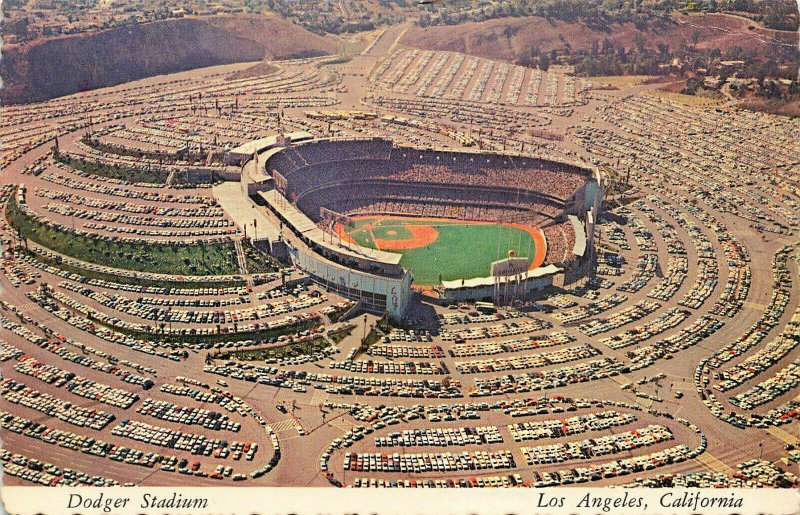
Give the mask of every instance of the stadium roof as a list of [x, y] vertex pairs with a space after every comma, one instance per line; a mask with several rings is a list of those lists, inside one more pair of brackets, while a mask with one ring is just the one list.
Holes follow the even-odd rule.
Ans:
[[259, 193], [294, 229], [302, 234], [317, 228], [313, 221], [293, 205], [284, 196], [275, 189]]
[[573, 248], [573, 255], [582, 256], [585, 254], [587, 242], [583, 223], [574, 215], [568, 215], [568, 218], [573, 228], [575, 235], [575, 242]]
[[255, 167], [252, 168], [249, 174], [250, 181], [258, 183], [263, 182], [271, 177], [271, 176], [266, 169], [266, 164], [271, 157], [283, 150], [286, 147], [273, 147], [263, 152], [259, 153], [257, 162]]
[[[252, 153], [261, 152], [277, 145], [278, 135], [274, 135], [247, 142], [231, 150], [230, 153], [234, 154], [247, 155], [253, 156]], [[313, 135], [305, 131], [297, 131], [285, 134], [285, 137], [291, 142], [307, 140], [313, 138]]]
[[[495, 284], [495, 276], [486, 277], [461, 280], [442, 281], [442, 285], [445, 289], [449, 289], [453, 290], [457, 289], [468, 288], [491, 287]], [[543, 267], [539, 267], [533, 270], [530, 270], [520, 275], [520, 280], [528, 280], [535, 279], [554, 274], [562, 270], [557, 266], [552, 264]], [[498, 276], [500, 284], [516, 281], [516, 276]]]

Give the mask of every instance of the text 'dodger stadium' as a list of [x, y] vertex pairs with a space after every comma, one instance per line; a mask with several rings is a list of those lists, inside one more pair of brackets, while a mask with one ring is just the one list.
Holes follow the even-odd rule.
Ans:
[[[498, 500], [530, 499], [528, 509], [601, 510], [614, 501], [645, 513], [709, 513], [714, 506], [748, 513], [760, 508], [746, 498], [760, 487], [774, 500], [800, 485], [800, 110], [798, 16], [795, 0], [711, 1], [369, 1], [53, 2], [3, 1], [0, 107], [0, 428], [3, 501], [28, 503], [45, 513], [101, 513], [113, 490], [68, 487], [135, 486], [127, 510], [191, 510], [239, 487], [324, 487], [324, 495], [372, 499], [362, 488], [512, 488]], [[276, 490], [250, 489], [230, 501], [253, 502]], [[64, 486], [45, 496], [22, 488]]]

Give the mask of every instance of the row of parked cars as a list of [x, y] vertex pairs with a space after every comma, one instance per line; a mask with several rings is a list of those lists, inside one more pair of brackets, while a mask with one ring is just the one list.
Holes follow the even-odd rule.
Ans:
[[476, 427], [441, 428], [410, 429], [399, 432], [394, 432], [382, 437], [376, 437], [374, 441], [377, 447], [402, 447], [425, 446], [436, 446], [443, 447], [452, 446], [481, 445], [495, 443], [503, 443], [503, 438], [496, 426], [478, 426]]
[[551, 334], [545, 336], [533, 335], [523, 338], [509, 340], [489, 342], [473, 341], [466, 343], [453, 345], [447, 350], [452, 357], [469, 357], [528, 351], [563, 344], [570, 343], [575, 341], [575, 337], [564, 331], [549, 333]]
[[516, 423], [507, 426], [515, 442], [543, 439], [555, 438], [592, 431], [598, 431], [628, 424], [637, 420], [637, 416], [632, 413], [620, 413], [614, 410], [607, 410], [594, 413], [590, 413], [568, 417], [563, 419], [553, 419]]
[[589, 344], [581, 344], [575, 346], [563, 348], [556, 350], [535, 354], [515, 355], [462, 362], [456, 362], [455, 366], [456, 370], [463, 374], [496, 372], [508, 370], [518, 370], [541, 367], [589, 358], [601, 353]]
[[97, 475], [93, 476], [67, 468], [60, 468], [48, 462], [44, 462], [18, 453], [13, 453], [3, 448], [0, 452], [0, 461], [3, 465], [4, 473], [30, 482], [44, 486], [118, 486], [119, 482]]
[[529, 487], [528, 482], [524, 481], [520, 474], [511, 474], [506, 476], [484, 476], [454, 479], [390, 479], [368, 478], [356, 478], [352, 484], [353, 488], [468, 488]]
[[737, 465], [737, 471], [730, 475], [702, 471], [673, 474], [664, 474], [651, 478], [637, 478], [633, 485], [645, 487], [668, 488], [792, 488], [797, 486], [800, 482], [795, 474], [781, 469], [769, 461], [757, 459], [752, 459]]
[[80, 407], [64, 400], [53, 396], [45, 392], [41, 392], [11, 379], [4, 379], [0, 385], [0, 396], [12, 404], [18, 404], [32, 409], [79, 427], [87, 427], [98, 430], [102, 429], [112, 422], [115, 418], [113, 414], [100, 410]]
[[533, 447], [521, 447], [521, 451], [529, 465], [538, 465], [558, 463], [579, 459], [589, 459], [593, 457], [614, 454], [656, 444], [673, 438], [672, 433], [668, 428], [658, 425], [650, 425], [643, 428], [577, 441]]
[[491, 326], [483, 326], [451, 330], [446, 328], [441, 331], [440, 336], [443, 341], [452, 341], [456, 343], [461, 343], [471, 340], [476, 340], [511, 336], [548, 329], [552, 327], [552, 323], [547, 321], [533, 318], [529, 318], [518, 322], [507, 322]]
[[477, 470], [515, 468], [516, 464], [510, 449], [497, 451], [480, 451], [456, 453], [395, 453], [391, 454], [375, 453], [346, 453], [343, 462], [344, 470], [363, 471], [415, 473], [440, 472], [462, 470]]
[[143, 404], [137, 408], [136, 412], [148, 416], [181, 424], [192, 425], [199, 425], [208, 429], [238, 432], [241, 428], [241, 424], [230, 420], [228, 416], [221, 413], [201, 408], [175, 405], [174, 403], [166, 402], [149, 398], [144, 400]]

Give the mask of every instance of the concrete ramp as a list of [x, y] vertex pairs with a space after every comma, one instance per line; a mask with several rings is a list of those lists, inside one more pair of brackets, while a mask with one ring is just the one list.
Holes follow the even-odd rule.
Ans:
[[261, 207], [258, 206], [243, 192], [241, 182], [224, 182], [212, 188], [212, 193], [222, 208], [240, 230], [246, 233], [248, 239], [267, 239], [271, 241], [278, 240], [279, 230], [263, 212]]

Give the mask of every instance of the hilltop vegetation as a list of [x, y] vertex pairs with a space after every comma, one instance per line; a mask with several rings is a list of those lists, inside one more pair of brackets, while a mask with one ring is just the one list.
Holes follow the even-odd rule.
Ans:
[[[114, 85], [155, 75], [230, 63], [336, 54], [341, 44], [332, 34], [363, 31], [413, 18], [416, 26], [407, 33], [402, 43], [420, 48], [456, 51], [546, 68], [557, 59], [573, 64], [578, 72], [587, 75], [658, 73], [676, 57], [707, 69], [721, 59], [747, 59], [749, 64], [762, 67], [751, 75], [777, 75], [797, 66], [797, 7], [794, 0], [515, 0], [508, 2], [485, 0], [449, 0], [422, 7], [410, 0], [354, 0], [350, 2], [255, 0], [224, 0], [217, 9], [230, 14], [208, 16], [212, 11], [180, 8], [178, 1], [162, 0], [150, 10], [137, 13], [125, 8], [126, 1], [117, 2], [105, 21], [90, 21], [88, 2], [81, 1], [69, 8], [57, 2], [47, 10], [33, 14], [28, 0], [15, 0], [2, 5], [7, 16], [2, 33], [9, 36], [0, 65], [4, 85], [0, 98], [6, 104], [41, 101], [81, 91]], [[42, 27], [55, 20], [60, 32], [46, 35]], [[270, 73], [270, 69], [261, 66], [238, 75]]]
[[238, 15], [200, 18], [185, 18], [141, 24], [131, 24], [103, 31], [41, 39], [21, 44], [4, 46], [0, 70], [5, 84], [0, 97], [5, 104], [40, 101], [81, 91], [114, 85], [151, 76], [217, 65], [266, 59], [286, 59], [330, 54], [336, 52], [336, 44], [277, 16]]
[[454, 25], [469, 22], [477, 22], [506, 17], [523, 17], [534, 16], [567, 22], [581, 22], [595, 30], [608, 31], [611, 25], [631, 23], [641, 30], [658, 27], [669, 22], [676, 12], [687, 13], [736, 13], [763, 24], [768, 29], [795, 31], [798, 27], [798, 9], [794, 0], [601, 0], [516, 0], [512, 2], [472, 2], [456, 1], [445, 3], [435, 9], [431, 8], [419, 20], [419, 26], [440, 25]]
[[644, 29], [633, 23], [612, 24], [602, 29], [582, 21], [549, 20], [541, 17], [504, 18], [452, 26], [415, 27], [404, 35], [403, 43], [417, 48], [460, 52], [478, 56], [505, 60], [524, 65], [546, 68], [557, 60], [574, 65], [577, 72], [584, 75], [655, 74], [671, 72], [675, 58], [687, 69], [712, 68], [725, 59], [744, 59], [752, 69], [750, 76], [796, 73], [798, 59], [797, 33], [777, 31], [751, 26], [745, 18], [719, 14], [681, 15], [651, 23]]

